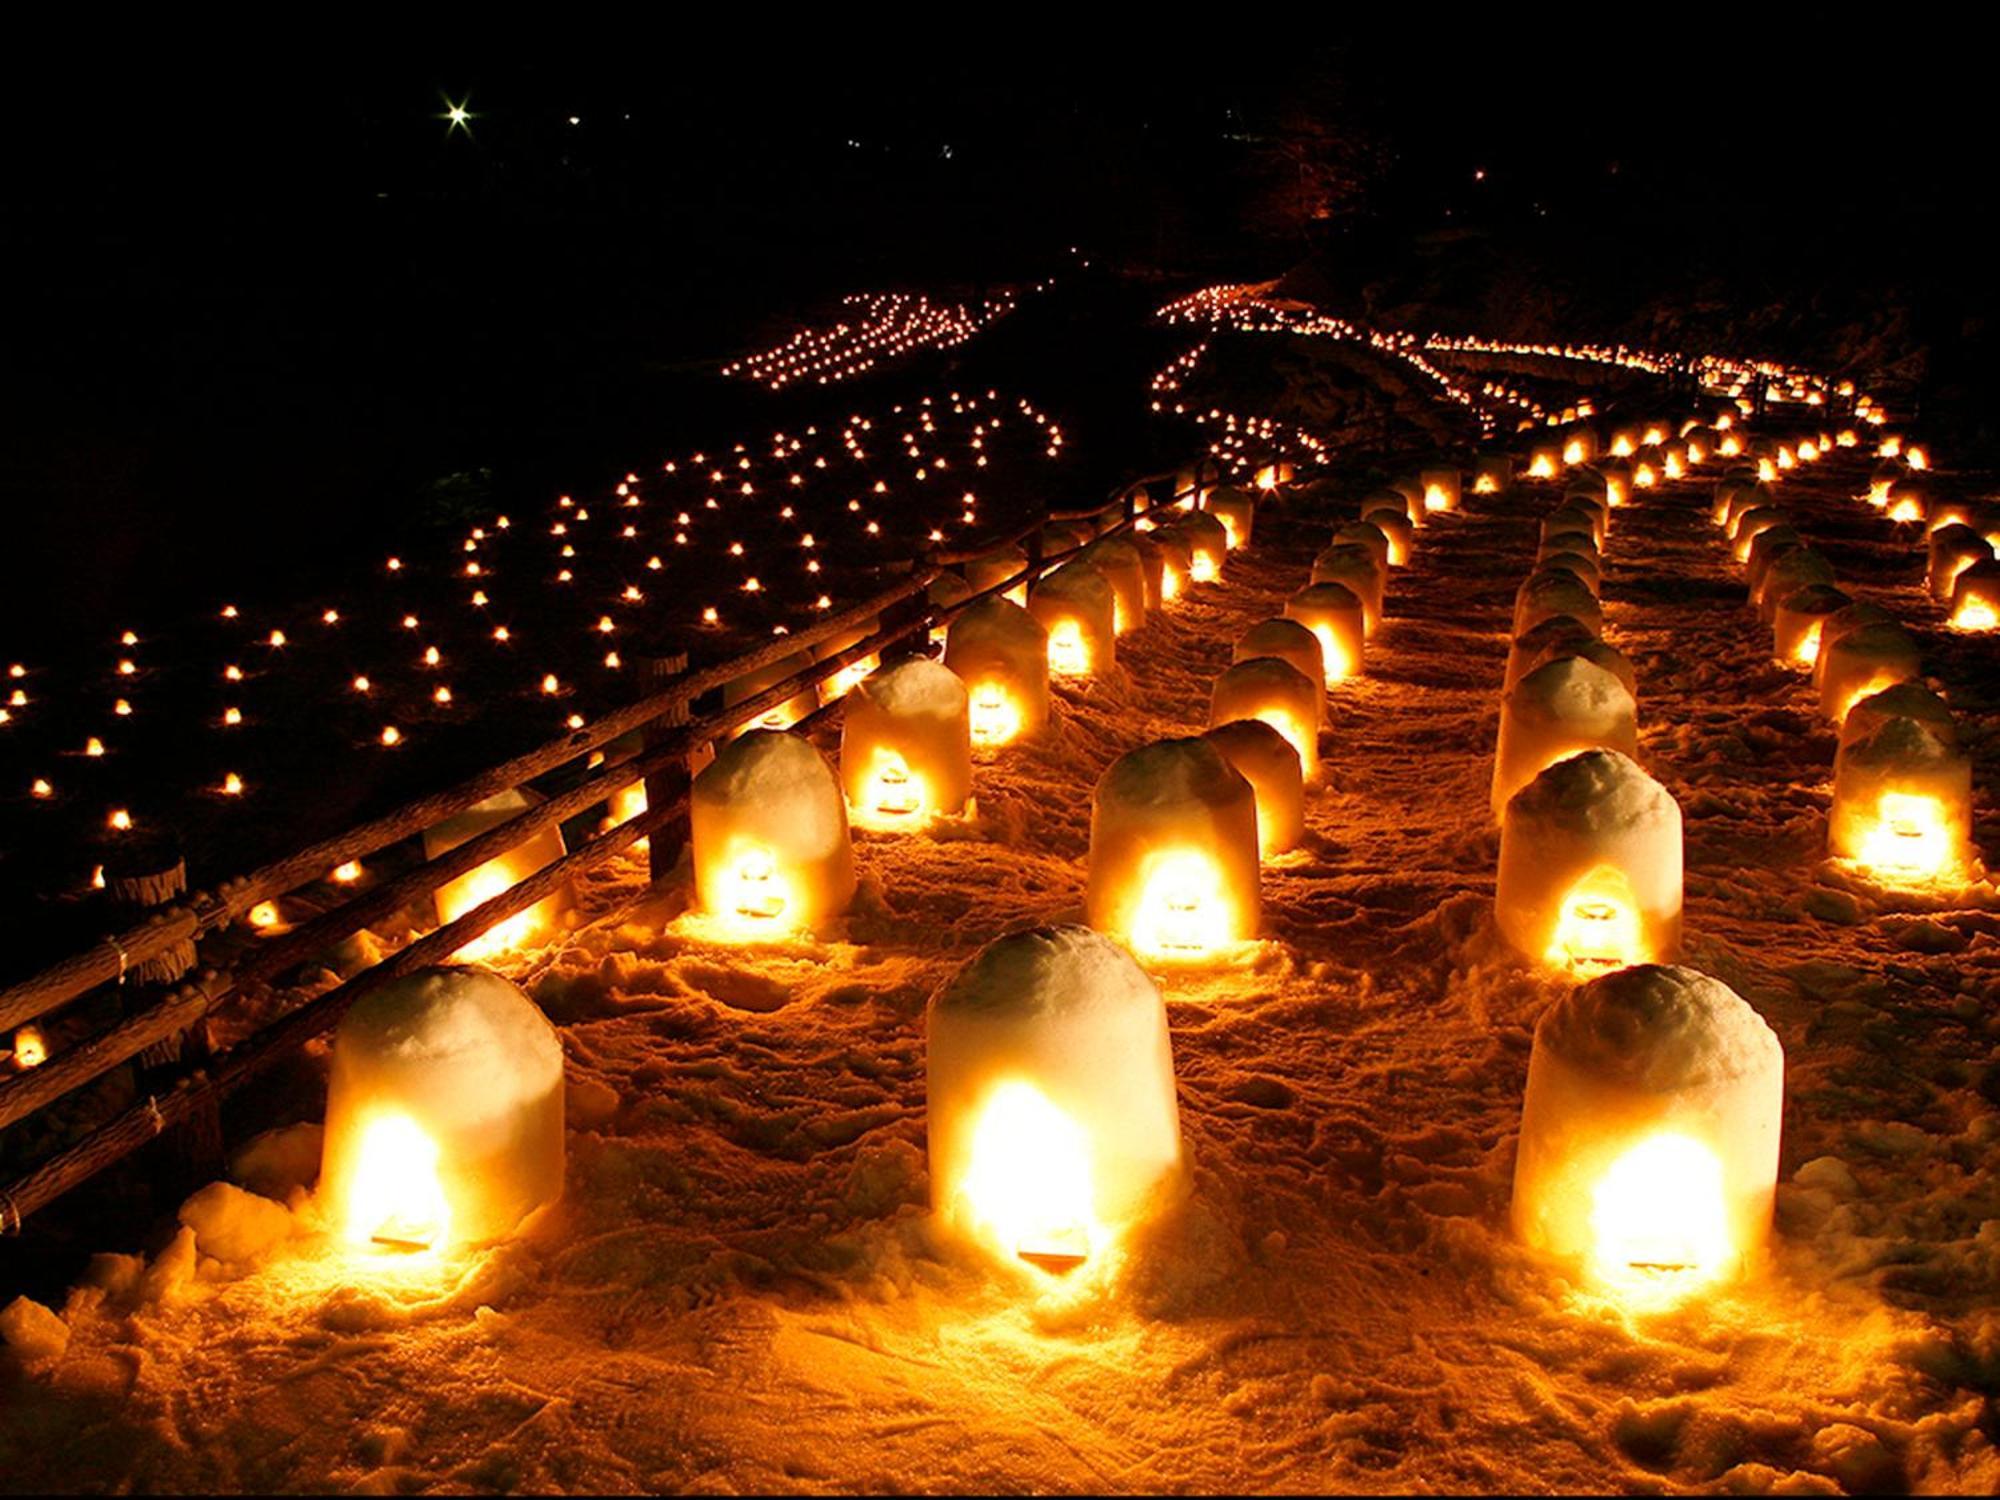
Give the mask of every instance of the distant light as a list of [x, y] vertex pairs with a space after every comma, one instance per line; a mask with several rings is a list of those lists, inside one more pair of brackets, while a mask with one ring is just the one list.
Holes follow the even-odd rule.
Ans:
[[470, 122], [474, 117], [468, 108], [469, 98], [455, 102], [443, 95], [447, 108], [443, 114], [437, 117], [448, 121], [447, 136], [457, 130], [462, 130], [470, 137]]

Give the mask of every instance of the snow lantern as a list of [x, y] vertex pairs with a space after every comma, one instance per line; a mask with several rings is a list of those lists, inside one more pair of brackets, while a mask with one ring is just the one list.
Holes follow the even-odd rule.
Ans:
[[[1079, 550], [1094, 538], [1094, 531], [1081, 522], [1053, 522], [1042, 526], [1040, 533], [1041, 555], [1045, 560], [1054, 559], [1069, 560], [1068, 555]], [[1044, 575], [1055, 570], [1053, 565], [1045, 568]]]
[[1091, 926], [1119, 938], [1144, 961], [1196, 963], [1257, 934], [1260, 913], [1257, 812], [1252, 786], [1207, 739], [1168, 739], [1143, 746], [1116, 759], [1098, 780], [1093, 799], [1086, 908]]
[[1289, 662], [1316, 683], [1324, 682], [1324, 661], [1319, 639], [1311, 630], [1296, 620], [1280, 617], [1271, 617], [1251, 625], [1232, 647], [1232, 664], [1259, 657], [1275, 657]]
[[[819, 683], [820, 703], [829, 704], [843, 697], [855, 686], [875, 671], [880, 664], [880, 653], [871, 653], [842, 667]], [[810, 648], [813, 662], [823, 662], [856, 645], [880, 629], [880, 618], [871, 618], [853, 627], [836, 633]]]
[[[934, 620], [973, 598], [974, 590], [959, 574], [941, 570], [926, 586], [925, 595]], [[934, 623], [929, 633], [929, 639], [933, 644], [942, 645], [947, 637], [947, 624]]]
[[1598, 442], [1594, 430], [1587, 425], [1576, 425], [1566, 430], [1563, 435], [1562, 459], [1566, 465], [1573, 466], [1589, 463], [1598, 455]]
[[1118, 944], [1084, 926], [1060, 925], [1009, 934], [990, 943], [933, 994], [927, 1010], [926, 1100], [929, 1167], [933, 1208], [950, 1230], [1001, 1258], [1060, 1275], [1087, 1263], [1177, 1196], [1185, 1181], [1170, 1036], [1164, 1003], [1153, 981]]
[[1511, 487], [1513, 480], [1513, 458], [1506, 453], [1494, 452], [1479, 456], [1475, 464], [1473, 491], [1479, 494], [1494, 494], [1503, 492]]
[[1813, 587], [1832, 588], [1835, 581], [1834, 570], [1824, 555], [1810, 548], [1802, 547], [1785, 552], [1773, 559], [1759, 580], [1753, 596], [1757, 605], [1760, 622], [1774, 625], [1781, 602], [1805, 589]]
[[1779, 600], [1773, 612], [1773, 651], [1777, 661], [1809, 666], [1816, 660], [1820, 646], [1820, 633], [1826, 619], [1851, 602], [1848, 596], [1830, 585], [1809, 585]]
[[1318, 740], [1326, 694], [1320, 677], [1307, 675], [1291, 662], [1270, 655], [1239, 661], [1217, 676], [1212, 688], [1209, 723], [1212, 727], [1242, 719], [1257, 719], [1269, 724], [1287, 739], [1298, 755], [1304, 779], [1316, 779], [1319, 767]]
[[1889, 487], [1886, 499], [1886, 508], [1889, 519], [1898, 522], [1920, 522], [1926, 519], [1928, 495], [1924, 487], [1905, 477], [1894, 482]]
[[1824, 619], [1819, 638], [1819, 650], [1814, 659], [1812, 677], [1815, 690], [1819, 686], [1825, 658], [1832, 645], [1843, 636], [1870, 625], [1896, 623], [1894, 617], [1887, 610], [1866, 601], [1852, 601]]
[[1132, 549], [1140, 563], [1145, 607], [1149, 614], [1158, 609], [1166, 602], [1165, 581], [1167, 550], [1158, 540], [1135, 528], [1117, 539]]
[[1362, 672], [1365, 660], [1366, 612], [1362, 599], [1351, 589], [1340, 583], [1315, 583], [1295, 593], [1287, 602], [1285, 615], [1308, 627], [1319, 640], [1324, 664], [1324, 681], [1329, 686]]
[[[514, 847], [438, 887], [432, 895], [438, 923], [448, 924], [565, 856], [566, 848], [559, 826], [551, 824]], [[524, 788], [502, 791], [423, 833], [425, 860], [433, 860], [531, 809], [544, 799]], [[497, 925], [461, 948], [455, 956], [470, 960], [487, 959], [549, 938], [558, 930], [561, 914], [573, 899], [565, 887]]]
[[1115, 663], [1116, 592], [1103, 572], [1088, 563], [1072, 560], [1039, 580], [1030, 593], [1028, 609], [1048, 633], [1048, 664], [1052, 676], [1081, 678], [1108, 671]]
[[[1358, 524], [1372, 527], [1381, 532], [1388, 540], [1387, 562], [1390, 566], [1400, 567], [1408, 562], [1414, 543], [1415, 528], [1405, 515], [1398, 511], [1377, 509], [1365, 513]], [[1337, 533], [1333, 540], [1339, 541], [1345, 540]]]
[[1520, 953], [1542, 966], [1583, 973], [1672, 958], [1678, 949], [1682, 894], [1682, 820], [1675, 798], [1627, 756], [1614, 750], [1592, 749], [1551, 764], [1509, 801], [1503, 813], [1495, 912], [1502, 933]]
[[1775, 1034], [1747, 1003], [1726, 985], [1693, 969], [1646, 963], [1583, 983], [1545, 1012], [1535, 1029], [1513, 1183], [1511, 1218], [1516, 1235], [1536, 1250], [1583, 1264], [1598, 1283], [1618, 1292], [1669, 1301], [1754, 1267], [1767, 1243], [1774, 1207], [1783, 1095], [1783, 1050]]
[[1607, 506], [1613, 508], [1619, 507], [1629, 502], [1634, 486], [1634, 475], [1630, 464], [1614, 461], [1601, 465], [1598, 471], [1604, 482], [1604, 500]]
[[1711, 512], [1712, 521], [1726, 530], [1733, 524], [1737, 512], [1770, 503], [1770, 492], [1752, 474], [1732, 473], [1722, 477], [1715, 487]]
[[1595, 595], [1601, 596], [1601, 571], [1593, 555], [1577, 550], [1571, 550], [1561, 544], [1576, 540], [1567, 535], [1550, 544], [1545, 544], [1536, 559], [1535, 571], [1557, 570], [1572, 573]]
[[1371, 491], [1363, 500], [1360, 509], [1361, 520], [1374, 521], [1377, 515], [1386, 514], [1400, 517], [1407, 524], [1414, 526], [1420, 520], [1409, 498], [1401, 491], [1390, 487]]
[[1969, 564], [1957, 574], [1954, 581], [1949, 622], [1955, 628], [1970, 631], [1989, 631], [2000, 625], [2000, 561], [1984, 560]]
[[1532, 573], [1517, 590], [1513, 626], [1516, 635], [1524, 633], [1542, 621], [1557, 615], [1570, 615], [1583, 623], [1595, 634], [1602, 634], [1602, 606], [1587, 585], [1568, 571], [1549, 569]]
[[1170, 528], [1161, 528], [1148, 533], [1145, 540], [1160, 551], [1162, 569], [1158, 595], [1162, 604], [1171, 603], [1183, 595], [1192, 576], [1193, 552], [1189, 539]]
[[1303, 839], [1305, 828], [1305, 779], [1297, 750], [1288, 739], [1261, 719], [1240, 719], [1217, 725], [1204, 736], [1251, 785], [1256, 804], [1260, 855], [1266, 859], [1296, 847]]
[[1386, 589], [1386, 570], [1366, 547], [1337, 544], [1328, 547], [1316, 556], [1312, 565], [1310, 581], [1315, 584], [1336, 583], [1352, 591], [1363, 602], [1365, 627], [1370, 636], [1380, 625], [1383, 617]]
[[854, 690], [844, 710], [840, 766], [852, 823], [881, 832], [921, 828], [937, 817], [962, 815], [971, 789], [971, 737], [968, 688], [951, 668], [923, 656], [905, 658], [879, 669]]
[[1636, 671], [1624, 654], [1596, 637], [1573, 640], [1566, 638], [1534, 649], [1523, 662], [1521, 672], [1508, 692], [1516, 690], [1521, 681], [1542, 667], [1556, 661], [1572, 659], [1585, 662], [1611, 674], [1634, 700], [1636, 706], [1637, 688]]
[[968, 582], [975, 592], [984, 593], [1013, 579], [1020, 580], [1006, 589], [1005, 597], [1020, 605], [1026, 604], [1028, 559], [1024, 550], [1017, 546], [1009, 546], [979, 556], [966, 563], [964, 571]]
[[1130, 543], [1121, 537], [1100, 539], [1091, 543], [1079, 556], [1078, 560], [1097, 568], [1111, 585], [1114, 596], [1114, 630], [1120, 636], [1145, 624], [1147, 609], [1145, 565], [1138, 552]]
[[1389, 535], [1373, 522], [1359, 521], [1344, 524], [1336, 529], [1330, 540], [1329, 548], [1359, 546], [1367, 551], [1378, 569], [1385, 571], [1392, 565], [1392, 547]]
[[994, 596], [969, 606], [953, 620], [947, 634], [944, 663], [966, 686], [971, 739], [976, 746], [997, 747], [1038, 732], [1047, 722], [1049, 710], [1049, 655], [1047, 630], [1031, 613], [1004, 597]]
[[1958, 574], [1973, 563], [1993, 559], [1994, 551], [1983, 535], [1968, 525], [1953, 523], [1933, 529], [1928, 538], [1928, 584], [1933, 597], [1943, 604], [1950, 601]]
[[846, 910], [855, 888], [847, 807], [840, 783], [815, 747], [796, 734], [759, 730], [733, 741], [693, 780], [690, 806], [692, 855], [698, 904], [732, 936], [748, 941], [806, 930]]
[[1209, 491], [1201, 508], [1223, 526], [1226, 536], [1226, 547], [1231, 550], [1247, 546], [1252, 536], [1256, 498], [1252, 492], [1230, 486], [1221, 486]]
[[1756, 536], [1762, 531], [1789, 523], [1785, 511], [1775, 506], [1765, 505], [1739, 513], [1730, 530], [1734, 559], [1739, 563], [1747, 562]]
[[1543, 543], [1570, 536], [1580, 536], [1588, 540], [1592, 552], [1601, 552], [1605, 541], [1606, 530], [1600, 513], [1573, 502], [1567, 502], [1545, 516], [1540, 524], [1539, 540]]
[[554, 1028], [522, 990], [497, 974], [478, 968], [436, 967], [405, 975], [367, 993], [346, 1012], [335, 1032], [331, 1050], [319, 1196], [342, 1238], [354, 1245], [416, 1251], [488, 1243], [509, 1236], [529, 1214], [560, 1197], [564, 1183], [564, 1070], [562, 1049]]
[[1823, 646], [1818, 663], [1821, 710], [1838, 725], [1856, 700], [1899, 682], [1921, 675], [1921, 657], [1916, 641], [1897, 624], [1880, 622], [1846, 632]]
[[1555, 761], [1593, 747], [1637, 755], [1636, 704], [1630, 691], [1613, 673], [1577, 655], [1554, 659], [1528, 673], [1502, 701], [1491, 798], [1492, 813], [1498, 820], [1512, 796]]
[[1462, 475], [1457, 467], [1446, 465], [1433, 465], [1422, 468], [1418, 477], [1422, 488], [1424, 509], [1431, 514], [1458, 510], [1461, 500]]
[[1829, 852], [1859, 862], [1872, 873], [1892, 880], [1917, 881], [1954, 878], [1966, 869], [1972, 841], [1972, 767], [1952, 728], [1912, 717], [1882, 716], [1858, 737], [1844, 736], [1837, 756], [1828, 832]]
[[1408, 474], [1391, 481], [1388, 488], [1400, 494], [1406, 503], [1406, 509], [1414, 524], [1423, 525], [1428, 513], [1424, 500], [1424, 490], [1420, 478], [1414, 474]]
[[[749, 673], [725, 685], [723, 691], [723, 707], [730, 708], [795, 675], [810, 669], [814, 660], [805, 650], [793, 652], [768, 666]], [[820, 705], [816, 687], [806, 687], [791, 698], [771, 707], [755, 719], [737, 727], [730, 734], [740, 735], [752, 729], [783, 730], [803, 720]]]
[[1535, 480], [1553, 480], [1559, 476], [1563, 460], [1563, 445], [1558, 442], [1535, 444], [1529, 449], [1525, 471], [1528, 478]]
[[1213, 582], [1221, 577], [1229, 545], [1227, 532], [1220, 520], [1205, 510], [1186, 513], [1171, 529], [1185, 539], [1190, 551], [1189, 579], [1194, 582]]
[[1775, 558], [1805, 545], [1803, 536], [1788, 522], [1760, 530], [1753, 538], [1744, 559], [1746, 580], [1752, 599], [1756, 597], [1761, 579]]
[[1573, 616], [1560, 614], [1542, 620], [1528, 630], [1515, 636], [1511, 642], [1503, 677], [1502, 694], [1510, 692], [1526, 674], [1554, 656], [1573, 653], [1574, 649], [1599, 638], [1592, 628]]

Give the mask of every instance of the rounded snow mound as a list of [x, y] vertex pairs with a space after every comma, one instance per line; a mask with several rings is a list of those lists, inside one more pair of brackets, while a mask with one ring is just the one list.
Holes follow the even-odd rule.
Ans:
[[1630, 719], [1635, 712], [1633, 696], [1615, 674], [1582, 656], [1563, 656], [1545, 663], [1523, 677], [1511, 694], [1511, 710], [1525, 722], [1566, 725], [1612, 725]]
[[1615, 750], [1591, 749], [1553, 763], [1513, 797], [1507, 811], [1514, 820], [1557, 827], [1574, 833], [1615, 833], [1678, 819], [1678, 805], [1670, 794], [1629, 757]]
[[475, 967], [436, 967], [422, 970], [389, 983], [360, 999], [342, 1019], [336, 1047], [372, 1061], [423, 1066], [428, 1075], [441, 1069], [456, 1077], [475, 1080], [495, 1106], [517, 1099], [539, 1098], [560, 1081], [564, 1056], [555, 1030], [522, 989], [500, 975]]
[[967, 709], [967, 691], [961, 678], [947, 667], [927, 657], [910, 657], [880, 668], [862, 682], [858, 690], [868, 704], [894, 717], [922, 717], [953, 718], [963, 716]]
[[1121, 806], [1166, 806], [1193, 803], [1216, 807], [1233, 805], [1249, 794], [1248, 784], [1214, 745], [1201, 737], [1160, 740], [1122, 755], [1103, 773], [1096, 790], [1097, 803]]
[[1153, 981], [1121, 945], [1088, 926], [1061, 924], [1020, 931], [993, 940], [934, 993], [930, 1002], [931, 1013], [1022, 1014], [1080, 1014], [1091, 1011], [1142, 1006], [1157, 1009], [1163, 1004]]
[[1579, 1070], [1648, 1091], [1664, 1092], [1717, 1083], [1783, 1066], [1780, 1040], [1752, 1007], [1725, 984], [1691, 967], [1645, 964], [1612, 972], [1577, 988], [1545, 1013], [1536, 1030], [1535, 1047], [1548, 1049]]

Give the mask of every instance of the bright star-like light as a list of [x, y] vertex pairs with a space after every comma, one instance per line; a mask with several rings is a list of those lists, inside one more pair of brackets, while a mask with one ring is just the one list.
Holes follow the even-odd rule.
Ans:
[[463, 130], [469, 137], [470, 133], [470, 122], [474, 117], [468, 107], [469, 97], [460, 101], [453, 101], [447, 96], [441, 95], [447, 107], [445, 111], [437, 117], [448, 122], [447, 135], [457, 130]]

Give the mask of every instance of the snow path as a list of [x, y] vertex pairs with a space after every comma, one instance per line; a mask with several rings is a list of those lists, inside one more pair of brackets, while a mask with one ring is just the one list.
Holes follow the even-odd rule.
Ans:
[[[1116, 680], [1062, 697], [1060, 734], [979, 767], [980, 838], [857, 838], [864, 893], [845, 941], [749, 955], [689, 936], [667, 896], [606, 919], [535, 965], [534, 993], [562, 1028], [573, 1074], [570, 1196], [528, 1242], [396, 1285], [351, 1287], [339, 1263], [303, 1252], [165, 1307], [86, 1320], [50, 1383], [10, 1394], [0, 1421], [9, 1485], [73, 1485], [72, 1454], [90, 1452], [92, 1486], [419, 1489], [1664, 1489], [1882, 1483], [1993, 1489], [1983, 1396], [2000, 1384], [2000, 1233], [1990, 1107], [1970, 1084], [1994, 1055], [1994, 921], [1983, 912], [1901, 917], [1820, 872], [1832, 739], [1793, 673], [1776, 665], [1705, 507], [1707, 484], [1688, 484], [1619, 511], [1606, 554], [1607, 636], [1639, 670], [1642, 759], [1686, 809], [1689, 961], [1736, 986], [1778, 1029], [1791, 1063], [1783, 1171], [1836, 1154], [1853, 1173], [1785, 1190], [1781, 1264], [1766, 1285], [1633, 1322], [1529, 1264], [1502, 1228], [1531, 1027], [1558, 987], [1524, 972], [1495, 942], [1487, 790], [1511, 604], [1554, 489], [1479, 498], [1421, 531], [1360, 678], [1335, 690], [1308, 847], [1266, 871], [1267, 945], [1239, 968], [1166, 982], [1195, 1191], [1188, 1208], [1150, 1237], [1113, 1295], [1003, 1287], [941, 1253], [925, 1234], [922, 1007], [932, 987], [991, 935], [1080, 912], [1091, 783], [1114, 756], [1151, 738], [1197, 731], [1233, 639], [1302, 584], [1325, 525], [1260, 519], [1257, 546], [1165, 619], [1122, 641]], [[1881, 546], [1832, 484], [1799, 499], [1801, 528], [1915, 624], [1906, 542]], [[633, 865], [593, 886], [585, 905], [607, 913], [632, 895]]]

